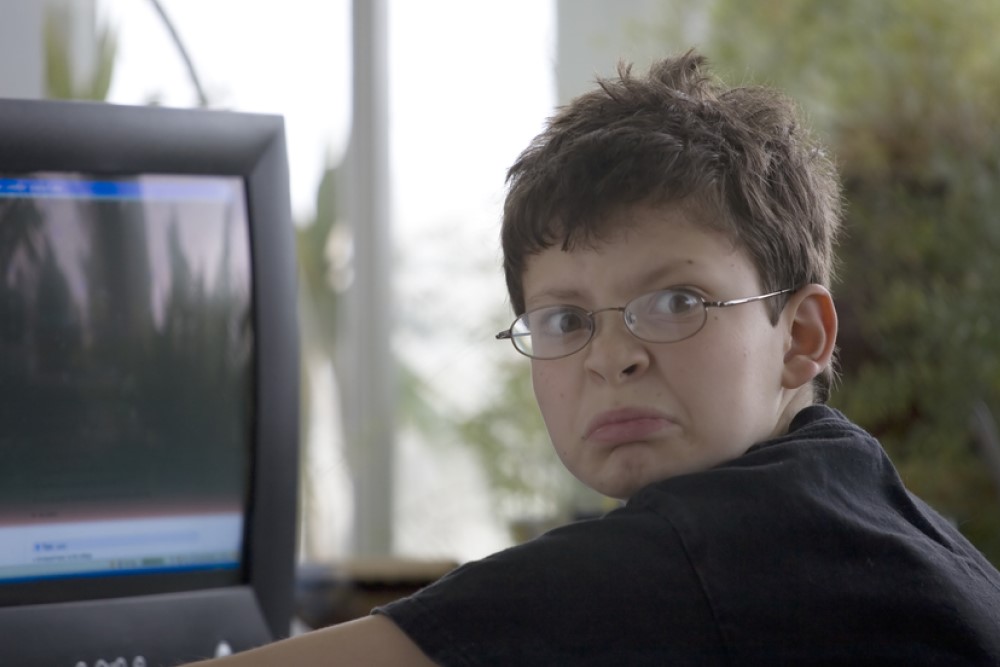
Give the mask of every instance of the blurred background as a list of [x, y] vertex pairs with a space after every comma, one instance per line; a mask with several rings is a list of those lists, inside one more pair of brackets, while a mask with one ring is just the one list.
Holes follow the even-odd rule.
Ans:
[[835, 293], [841, 316], [841, 380], [831, 402], [881, 438], [909, 486], [957, 524], [994, 563], [1000, 564], [1000, 272], [1000, 39], [1000, 4], [992, 0], [844, 0], [773, 0], [751, 4], [732, 0], [325, 0], [0, 0], [0, 96], [98, 99], [116, 103], [209, 107], [282, 114], [286, 121], [299, 258], [303, 371], [300, 559], [317, 563], [368, 555], [463, 561], [483, 556], [548, 526], [605, 511], [614, 504], [579, 487], [550, 451], [530, 390], [527, 361], [492, 336], [511, 320], [500, 270], [498, 228], [506, 170], [556, 107], [586, 89], [624, 58], [643, 68], [651, 59], [696, 48], [709, 57], [720, 77], [731, 83], [775, 84], [799, 100], [811, 125], [825, 139], [842, 170], [848, 211]]

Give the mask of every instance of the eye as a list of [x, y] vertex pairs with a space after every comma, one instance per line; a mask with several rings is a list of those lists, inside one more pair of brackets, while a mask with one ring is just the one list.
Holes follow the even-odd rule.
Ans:
[[532, 335], [549, 336], [562, 336], [589, 329], [590, 324], [586, 313], [577, 309], [568, 307], [555, 307], [551, 308], [544, 308], [531, 314], [529, 325]]
[[676, 316], [682, 316], [691, 314], [701, 308], [702, 302], [700, 298], [692, 293], [679, 290], [663, 290], [649, 295], [648, 312], [653, 315]]

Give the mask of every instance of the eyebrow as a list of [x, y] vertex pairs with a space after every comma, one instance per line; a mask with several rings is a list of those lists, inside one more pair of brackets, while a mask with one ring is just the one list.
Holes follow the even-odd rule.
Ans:
[[[638, 275], [636, 278], [628, 280], [626, 286], [633, 291], [648, 288], [663, 288], [668, 286], [664, 284], [671, 275], [676, 273], [683, 269], [698, 266], [698, 261], [691, 258], [670, 261]], [[578, 289], [574, 287], [563, 288], [555, 287], [531, 295], [526, 301], [535, 301], [541, 299], [551, 299], [560, 303], [572, 302], [581, 299], [586, 295]]]

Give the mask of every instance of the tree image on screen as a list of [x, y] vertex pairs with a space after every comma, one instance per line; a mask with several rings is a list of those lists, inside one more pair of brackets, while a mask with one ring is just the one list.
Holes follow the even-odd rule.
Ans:
[[0, 424], [0, 511], [8, 522], [238, 508], [246, 491], [252, 392], [251, 290], [249, 272], [249, 239], [240, 204], [229, 198], [93, 199], [0, 197]]

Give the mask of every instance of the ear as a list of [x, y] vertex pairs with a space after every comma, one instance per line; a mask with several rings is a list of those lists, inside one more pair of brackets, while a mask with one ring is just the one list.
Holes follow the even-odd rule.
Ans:
[[838, 329], [838, 319], [832, 296], [826, 288], [817, 284], [809, 284], [797, 291], [788, 301], [781, 318], [789, 327], [785, 348], [784, 365], [782, 376], [782, 386], [788, 389], [796, 389], [809, 382], [830, 364], [835, 348]]

